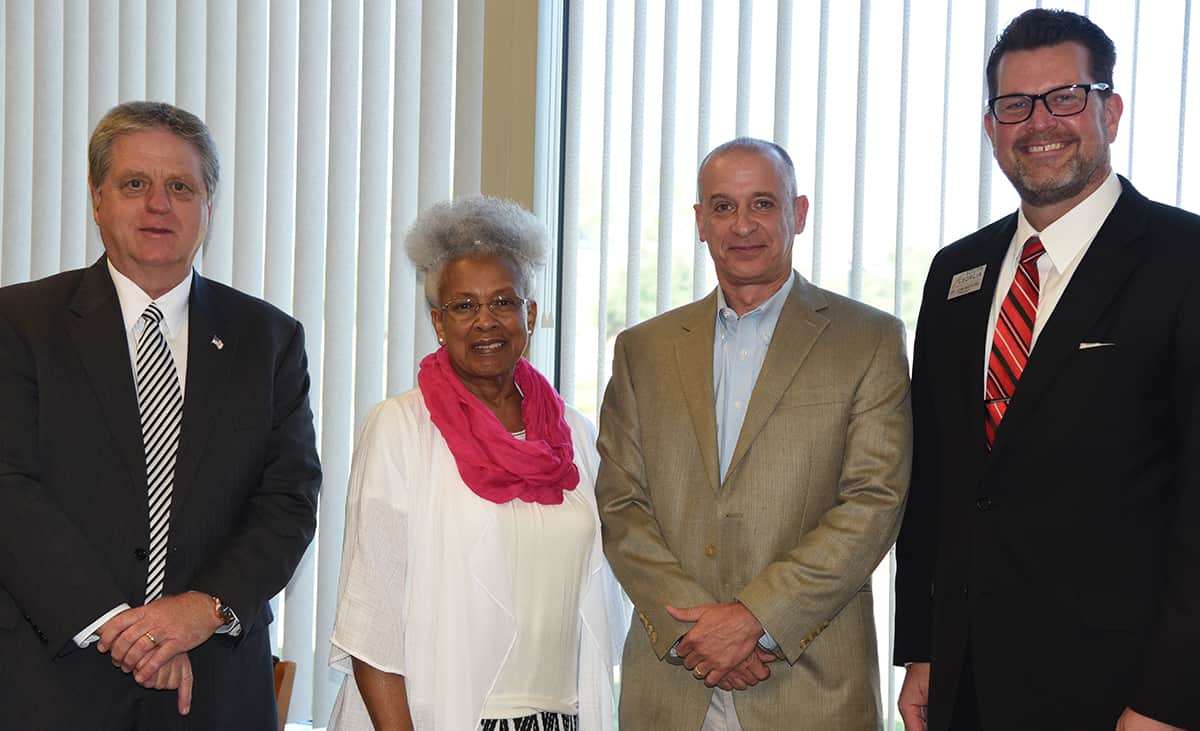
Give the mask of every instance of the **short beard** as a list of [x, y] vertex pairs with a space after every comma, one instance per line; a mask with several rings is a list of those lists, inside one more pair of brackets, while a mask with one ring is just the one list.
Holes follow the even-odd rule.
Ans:
[[1030, 179], [1021, 161], [1017, 160], [1012, 170], [1003, 170], [1024, 203], [1034, 207], [1044, 207], [1068, 201], [1082, 193], [1108, 165], [1110, 157], [1108, 145], [1104, 145], [1099, 155], [1092, 157], [1085, 157], [1078, 154], [1072, 158], [1062, 175], [1036, 186]]

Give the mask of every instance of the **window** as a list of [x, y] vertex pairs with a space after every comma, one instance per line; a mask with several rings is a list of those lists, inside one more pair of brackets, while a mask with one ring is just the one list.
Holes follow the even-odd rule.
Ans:
[[[621, 328], [700, 297], [716, 285], [707, 251], [697, 243], [692, 209], [698, 160], [713, 146], [741, 134], [772, 139], [787, 147], [797, 167], [799, 190], [812, 201], [807, 230], [795, 241], [794, 267], [813, 282], [901, 316], [911, 337], [928, 263], [938, 248], [1015, 209], [1019, 199], [993, 161], [981, 124], [987, 94], [983, 68], [994, 38], [1009, 20], [1034, 3], [1010, 1], [919, 0], [835, 3], [828, 0], [700, 0], [696, 2], [613, 0], [569, 4], [562, 342], [560, 384], [564, 398], [595, 418], [609, 376], [613, 341]], [[1113, 153], [1113, 167], [1152, 198], [1200, 210], [1200, 175], [1194, 172], [1200, 125], [1187, 110], [1197, 82], [1186, 77], [1191, 36], [1190, 3], [1179, 1], [1153, 5], [1123, 0], [1054, 3], [1092, 17], [1113, 38], [1119, 53], [1114, 83], [1127, 105]], [[884, 706], [892, 715], [902, 673], [890, 669], [890, 562], [885, 561], [874, 577]]]

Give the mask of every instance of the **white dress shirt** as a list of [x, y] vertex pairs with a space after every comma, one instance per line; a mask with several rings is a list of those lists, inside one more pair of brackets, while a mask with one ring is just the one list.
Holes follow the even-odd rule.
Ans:
[[[136, 387], [137, 344], [146, 325], [140, 317], [151, 302], [157, 304], [164, 317], [159, 326], [171, 352], [179, 382], [181, 396], [185, 394], [188, 347], [189, 298], [194, 273], [191, 269], [181, 282], [157, 299], [152, 300], [137, 284], [116, 269], [110, 261], [106, 261], [117, 294], [125, 330], [130, 357], [130, 373]], [[99, 640], [97, 631], [105, 622], [130, 607], [123, 602], [102, 615], [72, 638], [80, 648], [89, 646]], [[240, 635], [240, 621], [235, 617], [234, 621], [217, 629], [216, 634]]]
[[[169, 346], [178, 376], [181, 395], [185, 392], [186, 375], [189, 298], [193, 274], [190, 270], [184, 280], [156, 300], [152, 300], [137, 284], [116, 269], [111, 261], [106, 261], [117, 294], [122, 314], [130, 357], [130, 374], [136, 385], [137, 343], [146, 325], [140, 316], [151, 302], [156, 303], [163, 315], [160, 328]], [[97, 631], [107, 621], [121, 612], [130, 608], [128, 604], [122, 603], [103, 614], [74, 637], [75, 642], [80, 648], [89, 646], [99, 639]]]
[[1075, 271], [1094, 238], [1114, 207], [1122, 191], [1121, 183], [1115, 173], [1111, 173], [1104, 183], [1088, 197], [1040, 232], [1036, 231], [1026, 218], [1023, 209], [1018, 210], [1017, 228], [1003, 261], [994, 293], [984, 351], [983, 385], [986, 389], [988, 364], [997, 318], [1014, 279], [1025, 242], [1032, 236], [1038, 235], [1046, 251], [1038, 260], [1039, 286], [1038, 306], [1031, 340], [1031, 355], [1041, 332], [1067, 287]]

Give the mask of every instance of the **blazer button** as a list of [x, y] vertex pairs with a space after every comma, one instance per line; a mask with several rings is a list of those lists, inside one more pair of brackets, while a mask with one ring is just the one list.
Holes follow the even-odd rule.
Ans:
[[716, 556], [717, 550], [715, 544], [708, 544], [705, 549], [705, 554], [708, 558], [712, 558]]
[[147, 551], [143, 548], [139, 547], [134, 549], [133, 554], [136, 560], [140, 561], [144, 561], [147, 557]]
[[977, 509], [981, 512], [986, 512], [992, 509], [994, 504], [992, 498], [984, 496], [986, 497], [980, 497], [976, 502]]

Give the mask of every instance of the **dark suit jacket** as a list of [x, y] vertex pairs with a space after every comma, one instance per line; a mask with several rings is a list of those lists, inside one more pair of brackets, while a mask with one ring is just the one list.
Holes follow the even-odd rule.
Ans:
[[[968, 643], [986, 729], [1111, 729], [1125, 706], [1175, 725], [1200, 729], [1200, 699], [1195, 670], [1200, 651], [1200, 289], [1200, 217], [1147, 200], [1122, 179], [1123, 191], [1042, 330], [989, 454], [984, 442], [983, 353], [998, 272], [1016, 226], [1016, 213], [940, 251], [930, 269], [916, 334], [913, 381], [915, 437], [913, 484], [898, 547], [895, 661], [932, 661], [930, 729], [945, 730]], [[948, 300], [952, 275], [986, 264], [981, 290]]]
[[216, 635], [191, 652], [195, 681], [192, 715], [184, 723], [174, 714], [175, 693], [142, 690], [93, 647], [78, 649], [71, 638], [118, 603], [141, 604], [145, 586], [148, 533], [146, 474], [134, 383], [118, 298], [103, 258], [91, 267], [0, 290], [0, 658], [0, 728], [101, 728], [129, 707], [141, 704], [152, 728], [268, 728], [275, 721], [267, 624], [271, 618], [267, 601], [286, 584], [313, 535], [320, 473], [308, 397], [309, 383], [301, 325], [270, 305], [196, 275], [190, 293], [188, 365], [182, 429], [172, 501], [165, 593], [198, 590], [222, 597], [243, 622], [240, 638]]

